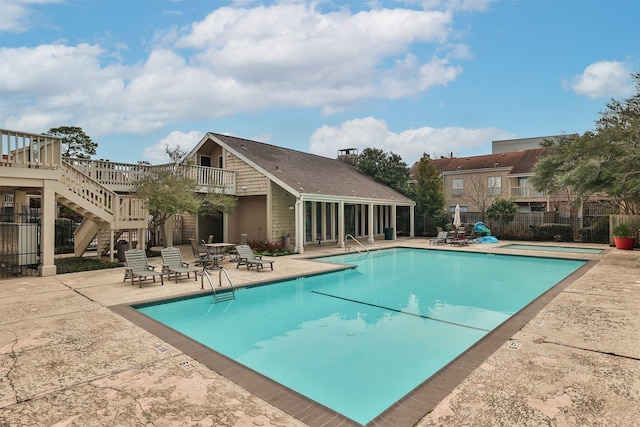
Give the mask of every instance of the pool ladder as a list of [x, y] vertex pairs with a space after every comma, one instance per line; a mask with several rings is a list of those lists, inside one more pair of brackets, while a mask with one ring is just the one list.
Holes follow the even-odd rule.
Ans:
[[217, 292], [215, 287], [214, 287], [209, 273], [205, 267], [202, 272], [202, 282], [201, 286], [203, 287], [204, 276], [206, 277], [209, 284], [212, 290], [213, 298], [213, 302], [215, 303], [233, 300], [235, 299], [235, 288], [227, 272], [224, 268], [219, 268], [219, 280], [218, 287], [222, 287], [222, 274], [224, 274], [231, 288], [223, 292]]
[[[348, 233], [345, 237], [345, 251], [349, 251], [351, 249], [348, 245], [348, 242], [349, 238], [350, 238], [358, 244], [367, 254], [369, 253], [369, 249], [367, 248], [352, 235]], [[354, 247], [353, 248], [357, 253], [362, 253], [358, 248]]]

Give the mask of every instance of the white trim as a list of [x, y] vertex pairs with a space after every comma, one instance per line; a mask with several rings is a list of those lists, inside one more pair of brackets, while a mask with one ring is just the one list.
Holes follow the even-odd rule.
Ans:
[[509, 171], [514, 167], [512, 166], [504, 167], [493, 167], [477, 169], [464, 169], [447, 171], [443, 171], [441, 175], [456, 175], [460, 174], [483, 173], [488, 173], [494, 171]]

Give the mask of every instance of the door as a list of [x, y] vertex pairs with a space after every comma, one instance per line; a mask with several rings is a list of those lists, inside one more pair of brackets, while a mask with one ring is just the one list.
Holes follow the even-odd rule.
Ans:
[[207, 169], [204, 169], [204, 167], [209, 168], [211, 167], [211, 156], [204, 156], [200, 155], [200, 164], [203, 168], [200, 171], [200, 184], [206, 186], [210, 185], [211, 181], [210, 179], [211, 171]]

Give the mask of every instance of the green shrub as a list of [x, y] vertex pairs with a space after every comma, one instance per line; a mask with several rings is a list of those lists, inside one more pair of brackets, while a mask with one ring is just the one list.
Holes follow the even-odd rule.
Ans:
[[563, 241], [568, 242], [573, 241], [573, 235], [571, 226], [560, 224], [544, 224], [539, 226], [531, 225], [530, 229], [533, 234], [532, 240], [539, 241]]
[[259, 255], [272, 256], [278, 256], [289, 255], [294, 252], [284, 249], [280, 243], [274, 242], [265, 241], [251, 240], [246, 243], [252, 248], [255, 253]]
[[534, 234], [531, 230], [526, 227], [510, 227], [505, 230], [495, 230], [496, 232], [494, 235], [498, 238], [504, 240], [510, 240], [527, 241], [534, 240]]
[[77, 272], [98, 270], [112, 268], [122, 267], [125, 264], [118, 262], [112, 262], [103, 260], [99, 260], [95, 258], [73, 257], [63, 258], [55, 259], [54, 262], [57, 268], [57, 274], [61, 274]]
[[593, 225], [579, 229], [578, 232], [580, 236], [582, 242], [601, 243], [609, 243], [609, 222], [608, 218], [597, 220]]
[[149, 248], [147, 248], [145, 252], [148, 259], [149, 258], [156, 257], [160, 257], [161, 255], [161, 251], [155, 250], [153, 250]]
[[616, 237], [622, 237], [624, 238], [629, 237], [633, 237], [633, 233], [632, 233], [630, 224], [626, 223], [621, 223], [613, 227], [612, 234]]

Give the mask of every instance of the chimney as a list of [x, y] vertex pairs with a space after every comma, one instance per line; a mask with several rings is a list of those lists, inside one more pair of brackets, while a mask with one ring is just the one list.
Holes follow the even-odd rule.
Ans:
[[357, 164], [358, 154], [358, 150], [355, 148], [349, 148], [345, 149], [342, 149], [338, 150], [338, 152], [337, 159], [351, 164], [354, 166], [358, 165]]

